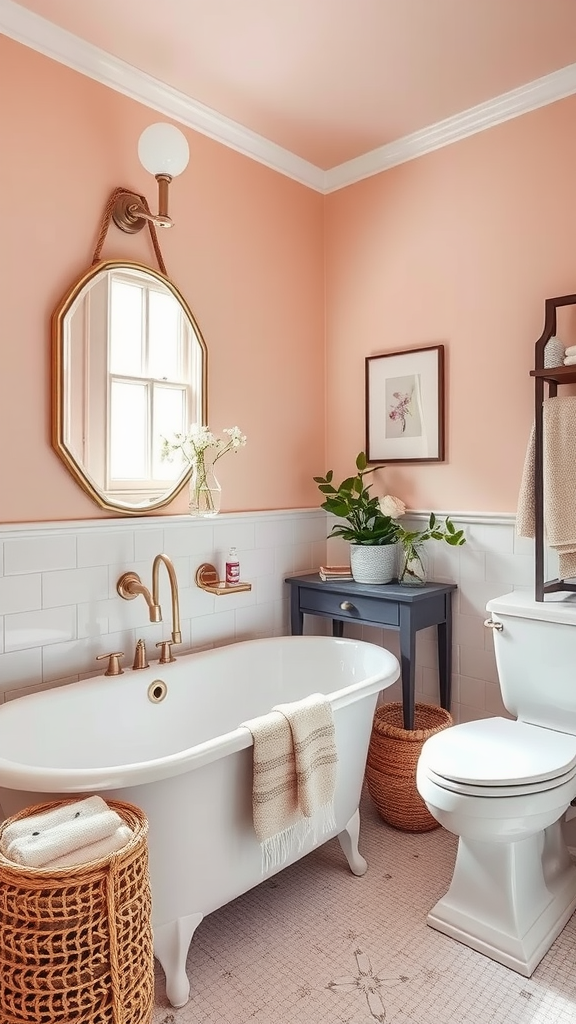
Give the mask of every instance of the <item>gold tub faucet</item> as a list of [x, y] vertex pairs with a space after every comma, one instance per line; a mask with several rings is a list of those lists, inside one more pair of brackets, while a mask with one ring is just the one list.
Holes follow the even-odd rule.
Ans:
[[171, 591], [172, 619], [172, 642], [178, 644], [182, 643], [180, 620], [178, 586], [175, 569], [171, 559], [165, 554], [158, 554], [154, 559], [152, 571], [152, 592], [143, 584], [139, 575], [134, 572], [126, 572], [119, 579], [117, 583], [117, 591], [124, 600], [131, 600], [140, 595], [144, 597], [149, 609], [150, 622], [162, 622], [162, 613], [159, 601], [159, 576], [160, 564], [164, 564], [168, 574]]
[[160, 621], [161, 619], [161, 610], [159, 604], [159, 573], [160, 563], [164, 564], [169, 577], [171, 592], [172, 618], [172, 642], [179, 645], [182, 641], [180, 621], [179, 602], [178, 585], [174, 566], [170, 558], [165, 554], [158, 554], [155, 558], [153, 563], [152, 580], [152, 597], [154, 604], [160, 611]]

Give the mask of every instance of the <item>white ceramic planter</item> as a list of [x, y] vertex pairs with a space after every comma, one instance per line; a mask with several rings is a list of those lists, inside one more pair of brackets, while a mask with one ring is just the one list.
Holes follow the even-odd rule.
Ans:
[[376, 584], [388, 583], [396, 577], [397, 567], [397, 545], [360, 545], [350, 544], [350, 558], [351, 570], [354, 580], [359, 583]]

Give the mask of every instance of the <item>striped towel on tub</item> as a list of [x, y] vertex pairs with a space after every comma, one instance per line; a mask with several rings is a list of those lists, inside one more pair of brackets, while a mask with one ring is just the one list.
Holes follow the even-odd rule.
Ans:
[[322, 694], [313, 694], [298, 702], [276, 705], [270, 713], [243, 723], [253, 736], [253, 791], [252, 796], [254, 829], [262, 847], [262, 871], [266, 873], [281, 866], [296, 850], [300, 850], [310, 833], [317, 839], [335, 829], [334, 798], [338, 762], [332, 713], [330, 702]]

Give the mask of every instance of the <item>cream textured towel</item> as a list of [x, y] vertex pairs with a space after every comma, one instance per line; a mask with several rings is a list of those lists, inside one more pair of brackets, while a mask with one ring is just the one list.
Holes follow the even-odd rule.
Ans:
[[[313, 694], [298, 702], [276, 705], [274, 709], [285, 716], [290, 726], [294, 748], [298, 795], [298, 805], [303, 815], [308, 818], [333, 814], [333, 802], [336, 780], [337, 756], [334, 727], [330, 702], [321, 694]], [[330, 830], [323, 827], [323, 831]]]
[[35, 831], [44, 831], [55, 826], [81, 818], [90, 817], [98, 813], [108, 812], [108, 804], [99, 796], [95, 795], [83, 799], [60, 805], [50, 810], [36, 814], [23, 817], [13, 822], [4, 829], [0, 848], [4, 851], [13, 840], [32, 835]]
[[334, 830], [335, 824], [333, 801], [336, 781], [337, 755], [331, 705], [322, 694], [314, 694], [301, 701], [275, 706], [269, 714], [243, 723], [253, 735], [253, 821], [255, 831], [261, 843], [263, 872], [281, 866], [295, 849], [300, 849], [310, 833], [314, 833], [315, 839]]
[[133, 837], [134, 833], [127, 825], [121, 825], [111, 836], [89, 844], [48, 862], [42, 866], [47, 870], [82, 865], [102, 858], [124, 848]]
[[[576, 396], [563, 396], [545, 399], [543, 403], [543, 470], [544, 520], [547, 544], [559, 554], [559, 578], [570, 579], [576, 576]], [[533, 425], [524, 463], [517, 515], [516, 528], [519, 536], [534, 537], [535, 530], [534, 509], [535, 502], [534, 459], [535, 430]]]
[[109, 838], [124, 823], [115, 811], [107, 807], [106, 811], [85, 817], [80, 816], [46, 829], [36, 830], [31, 834], [14, 839], [2, 850], [6, 858], [21, 865], [33, 867], [43, 867], [49, 862], [78, 850], [90, 844]]
[[270, 868], [279, 866], [287, 859], [301, 829], [303, 818], [298, 806], [298, 797], [294, 751], [290, 727], [285, 716], [273, 710], [268, 714], [243, 723], [253, 735], [253, 774], [252, 807], [254, 829], [262, 847], [262, 869], [264, 873]]
[[531, 430], [525, 456], [522, 473], [516, 518], [516, 532], [519, 537], [534, 538], [535, 534], [535, 425], [532, 424]]

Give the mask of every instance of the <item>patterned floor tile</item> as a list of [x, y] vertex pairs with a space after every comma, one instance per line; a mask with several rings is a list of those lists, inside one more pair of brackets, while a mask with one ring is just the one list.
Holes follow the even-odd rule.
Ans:
[[361, 850], [369, 862], [369, 870], [361, 879], [353, 876], [335, 839], [202, 921], [192, 942], [187, 965], [192, 988], [190, 1001], [182, 1009], [172, 1009], [166, 999], [163, 972], [158, 967], [153, 1024], [415, 1024], [572, 1024], [576, 1018], [576, 914], [530, 979], [524, 978], [426, 926], [426, 913], [449, 886], [457, 840], [442, 829], [418, 835], [399, 832], [384, 824], [366, 796], [362, 806]]

